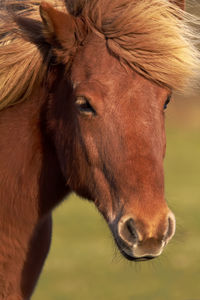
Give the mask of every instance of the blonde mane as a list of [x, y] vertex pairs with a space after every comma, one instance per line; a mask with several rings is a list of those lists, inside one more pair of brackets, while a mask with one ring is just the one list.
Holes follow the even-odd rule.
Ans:
[[[167, 0], [80, 0], [76, 6], [70, 5], [73, 1], [69, 0], [68, 8], [75, 16], [80, 14], [90, 29], [106, 40], [109, 51], [124, 63], [128, 64], [131, 68], [150, 80], [175, 90], [182, 91], [190, 87], [199, 74], [200, 66], [200, 55], [197, 46], [200, 39], [193, 25], [200, 26], [197, 18], [183, 11]], [[35, 89], [42, 84], [52, 59], [52, 52], [50, 46], [44, 41], [41, 18], [39, 12], [40, 0], [4, 0], [0, 8], [0, 109], [10, 106], [27, 99]], [[16, 16], [21, 16], [32, 19], [29, 26], [32, 30], [32, 35], [27, 39], [23, 27], [16, 20]], [[67, 11], [63, 0], [51, 0], [50, 2], [56, 8]]]

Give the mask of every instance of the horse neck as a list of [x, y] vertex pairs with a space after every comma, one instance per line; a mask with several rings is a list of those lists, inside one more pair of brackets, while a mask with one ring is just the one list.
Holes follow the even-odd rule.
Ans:
[[0, 163], [1, 167], [0, 174], [0, 202], [1, 207], [6, 204], [9, 208], [9, 203], [15, 203], [16, 211], [19, 215], [23, 211], [24, 217], [32, 218], [33, 223], [46, 214], [50, 212], [53, 208], [63, 197], [66, 192], [64, 179], [61, 173], [56, 154], [52, 143], [49, 137], [46, 133], [45, 126], [45, 112], [47, 105], [47, 97], [42, 89], [24, 102], [1, 111], [0, 116], [0, 134], [1, 138], [0, 145]]

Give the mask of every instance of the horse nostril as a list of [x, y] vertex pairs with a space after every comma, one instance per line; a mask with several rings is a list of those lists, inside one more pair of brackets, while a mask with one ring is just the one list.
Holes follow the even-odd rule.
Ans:
[[175, 218], [173, 214], [171, 212], [168, 217], [168, 227], [167, 232], [165, 236], [165, 241], [167, 242], [171, 239], [175, 232], [176, 224]]
[[127, 220], [126, 220], [122, 227], [121, 228], [120, 234], [121, 238], [129, 243], [134, 244], [137, 242], [138, 238], [137, 232], [136, 232], [134, 224], [134, 220], [131, 218]]

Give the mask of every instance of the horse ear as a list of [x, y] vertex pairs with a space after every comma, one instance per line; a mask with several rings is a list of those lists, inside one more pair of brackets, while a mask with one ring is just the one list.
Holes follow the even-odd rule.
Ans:
[[182, 9], [185, 10], [185, 0], [172, 0], [174, 1], [171, 0], [170, 1], [178, 6]]
[[43, 23], [43, 33], [46, 40], [48, 42], [54, 46], [57, 42], [58, 43], [64, 48], [65, 48], [69, 49], [73, 47], [75, 42], [75, 34], [74, 36], [75, 28], [75, 24], [74, 17], [69, 14], [65, 12], [59, 11], [49, 4], [45, 2], [42, 2], [40, 6], [40, 13]]

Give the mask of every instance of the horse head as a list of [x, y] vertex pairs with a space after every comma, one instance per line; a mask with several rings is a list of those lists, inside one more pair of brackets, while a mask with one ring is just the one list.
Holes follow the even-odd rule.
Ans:
[[[44, 25], [44, 34], [47, 41], [51, 44], [56, 57], [62, 67], [52, 88], [48, 113], [49, 121], [48, 125], [53, 134], [61, 168], [66, 180], [67, 185], [78, 194], [94, 202], [96, 206], [108, 223], [117, 244], [122, 254], [130, 260], [143, 260], [153, 258], [160, 255], [165, 246], [175, 233], [175, 217], [167, 205], [164, 194], [164, 177], [163, 162], [166, 148], [164, 118], [164, 111], [171, 97], [171, 91], [170, 82], [165, 85], [162, 81], [163, 77], [152, 79], [156, 72], [147, 69], [141, 67], [140, 61], [132, 67], [132, 60], [129, 64], [126, 51], [131, 52], [129, 43], [123, 48], [122, 43], [126, 39], [117, 32], [115, 40], [110, 26], [111, 18], [103, 21], [102, 30], [97, 30], [98, 18], [94, 9], [91, 17], [87, 18], [82, 15], [75, 16], [56, 10], [45, 2], [41, 7], [41, 14]], [[136, 46], [136, 57], [142, 50], [144, 61], [148, 55], [148, 48], [140, 49], [140, 39], [138, 35], [138, 50]], [[115, 25], [119, 26], [118, 21], [112, 12]], [[150, 59], [155, 55], [156, 51], [150, 54]], [[167, 62], [159, 60], [161, 64]]]

